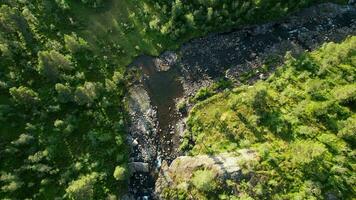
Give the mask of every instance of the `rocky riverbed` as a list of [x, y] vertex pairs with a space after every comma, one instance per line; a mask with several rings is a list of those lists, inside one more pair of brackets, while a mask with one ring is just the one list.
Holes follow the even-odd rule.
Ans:
[[[163, 178], [158, 174], [164, 174], [168, 171], [177, 171], [174, 166], [168, 167], [173, 160], [184, 158], [179, 157], [184, 152], [179, 152], [180, 137], [184, 130], [184, 115], [176, 110], [176, 103], [181, 99], [186, 99], [195, 94], [199, 88], [208, 86], [218, 79], [224, 77], [233, 81], [236, 85], [240, 84], [241, 74], [253, 70], [257, 72], [250, 80], [250, 82], [268, 77], [270, 72], [261, 73], [255, 70], [272, 57], [276, 60], [275, 65], [283, 61], [284, 56], [288, 50], [295, 56], [306, 50], [313, 50], [325, 42], [340, 42], [350, 35], [356, 35], [356, 7], [351, 1], [349, 5], [323, 4], [306, 9], [282, 20], [271, 23], [241, 28], [225, 33], [211, 34], [205, 37], [191, 40], [175, 52], [166, 52], [158, 57], [141, 56], [133, 62], [132, 67], [140, 70], [141, 74], [134, 85], [130, 89], [128, 100], [129, 112], [132, 120], [129, 132], [128, 143], [132, 146], [132, 151], [129, 165], [132, 173], [129, 185], [129, 194], [126, 199], [155, 199], [155, 180]], [[166, 169], [160, 170], [162, 161]], [[162, 190], [156, 188], [156, 192]]]

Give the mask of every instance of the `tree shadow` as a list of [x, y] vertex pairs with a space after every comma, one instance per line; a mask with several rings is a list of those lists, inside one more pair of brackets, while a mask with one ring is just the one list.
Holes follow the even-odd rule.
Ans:
[[255, 96], [253, 101], [252, 106], [255, 112], [259, 118], [258, 125], [268, 128], [274, 135], [286, 141], [290, 141], [293, 139], [291, 134], [292, 130], [292, 126], [287, 120], [283, 119], [279, 105], [277, 105], [274, 99], [269, 95], [267, 90], [263, 89], [257, 92]]

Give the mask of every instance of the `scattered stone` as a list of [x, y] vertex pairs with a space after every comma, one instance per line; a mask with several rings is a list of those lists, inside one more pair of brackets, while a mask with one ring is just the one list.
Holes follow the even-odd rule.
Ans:
[[132, 147], [133, 145], [134, 147], [138, 145], [138, 143], [137, 139], [134, 139], [132, 143]]

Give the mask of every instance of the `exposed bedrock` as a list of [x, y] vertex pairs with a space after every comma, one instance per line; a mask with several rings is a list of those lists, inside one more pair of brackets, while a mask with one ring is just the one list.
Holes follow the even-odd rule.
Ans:
[[209, 170], [213, 172], [216, 177], [214, 178], [219, 179], [224, 182], [228, 179], [238, 181], [249, 177], [246, 177], [246, 171], [242, 174], [242, 168], [240, 163], [244, 163], [256, 161], [259, 159], [256, 153], [254, 151], [243, 149], [233, 153], [225, 153], [217, 155], [200, 155], [192, 157], [193, 156], [181, 156], [177, 158], [172, 162], [170, 166], [165, 162], [162, 165], [159, 177], [156, 182], [155, 191], [158, 199], [161, 199], [160, 195], [165, 188], [173, 188], [178, 186], [179, 184], [189, 182], [193, 175], [195, 171], [200, 169]]

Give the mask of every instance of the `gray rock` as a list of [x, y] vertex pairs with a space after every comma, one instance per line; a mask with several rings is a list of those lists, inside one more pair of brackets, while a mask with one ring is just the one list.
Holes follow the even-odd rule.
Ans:
[[212, 155], [185, 156], [178, 157], [172, 162], [170, 166], [164, 161], [162, 164], [160, 173], [156, 183], [155, 191], [158, 197], [165, 188], [173, 187], [177, 184], [190, 180], [192, 176], [194, 171], [202, 168], [207, 169], [214, 171], [219, 179], [225, 180], [228, 179], [239, 180], [243, 177], [242, 169], [240, 165], [241, 162], [247, 162], [256, 161], [259, 159], [257, 155], [253, 150], [243, 149], [239, 150], [237, 154], [224, 153], [217, 155], [212, 156]]
[[167, 51], [162, 54], [162, 55], [155, 59], [154, 58], [154, 63], [157, 70], [158, 71], [168, 71], [171, 67], [171, 66], [175, 65], [176, 61], [177, 61], [178, 57], [176, 53], [171, 51]]
[[122, 196], [121, 199], [122, 200], [135, 200], [135, 199], [132, 195], [128, 194], [126, 194]]
[[133, 173], [141, 172], [148, 173], [149, 171], [149, 165], [148, 163], [140, 162], [132, 162], [128, 164], [130, 172], [130, 173], [134, 174]]
[[136, 140], [135, 138], [132, 142], [132, 146], [137, 146], [138, 144], [137, 138]]

